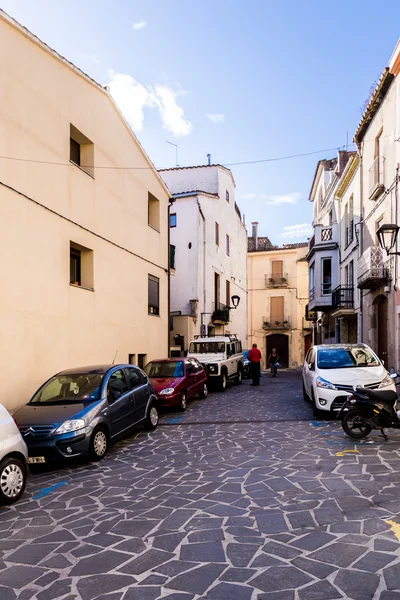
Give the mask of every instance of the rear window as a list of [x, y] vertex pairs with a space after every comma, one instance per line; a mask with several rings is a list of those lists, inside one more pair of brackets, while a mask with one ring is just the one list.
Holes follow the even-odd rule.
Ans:
[[225, 342], [190, 342], [189, 352], [192, 354], [210, 354], [225, 353]]
[[376, 367], [380, 365], [380, 363], [378, 359], [370, 349], [361, 346], [359, 347], [327, 348], [319, 349], [317, 354], [318, 364], [318, 368], [323, 369], [352, 368], [359, 367]]
[[170, 377], [184, 377], [184, 371], [183, 362], [160, 362], [152, 362], [148, 363], [144, 369], [145, 373], [149, 378]]

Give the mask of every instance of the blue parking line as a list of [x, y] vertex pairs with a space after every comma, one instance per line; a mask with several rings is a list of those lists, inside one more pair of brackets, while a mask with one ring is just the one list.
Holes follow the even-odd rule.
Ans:
[[181, 416], [180, 417], [176, 417], [176, 418], [171, 420], [171, 421], [168, 422], [171, 424], [173, 424], [179, 422], [183, 417]]
[[33, 500], [37, 500], [42, 498], [61, 486], [68, 483], [66, 482], [68, 481], [63, 481], [46, 488], [42, 488], [37, 491], [37, 492], [41, 492], [37, 495], [33, 496]]

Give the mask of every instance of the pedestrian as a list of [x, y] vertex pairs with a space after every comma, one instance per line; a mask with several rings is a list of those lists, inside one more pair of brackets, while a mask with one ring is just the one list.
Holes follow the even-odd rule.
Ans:
[[248, 359], [251, 364], [251, 369], [252, 383], [251, 385], [255, 386], [259, 386], [260, 374], [261, 368], [260, 370], [261, 353], [257, 347], [257, 344], [254, 343], [251, 350], [248, 353]]
[[268, 361], [267, 361], [271, 368], [271, 375], [275, 378], [277, 374], [277, 370], [280, 365], [279, 364], [279, 356], [276, 350], [276, 348], [273, 348], [270, 355], [269, 354]]

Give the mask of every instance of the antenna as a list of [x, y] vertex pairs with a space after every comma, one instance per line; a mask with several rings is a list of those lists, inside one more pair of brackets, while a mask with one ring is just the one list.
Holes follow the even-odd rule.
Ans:
[[176, 150], [176, 167], [178, 167], [179, 166], [178, 161], [178, 145], [167, 140], [166, 139], [166, 143], [167, 143], [171, 145], [175, 146]]
[[347, 153], [348, 150], [348, 131], [346, 131], [346, 140], [345, 147]]
[[117, 349], [114, 356], [112, 363], [113, 364], [115, 364], [115, 360], [118, 352], [118, 349]]

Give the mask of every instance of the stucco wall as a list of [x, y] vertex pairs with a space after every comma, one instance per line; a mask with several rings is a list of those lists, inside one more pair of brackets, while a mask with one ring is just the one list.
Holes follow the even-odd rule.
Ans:
[[[0, 18], [0, 71], [4, 85], [0, 100], [0, 155], [34, 160], [39, 162], [0, 161], [0, 181], [27, 195], [31, 200], [0, 185], [0, 238], [2, 242], [0, 269], [3, 283], [0, 297], [1, 331], [0, 357], [3, 375], [0, 401], [12, 409], [26, 402], [41, 382], [59, 370], [80, 365], [111, 362], [116, 352], [116, 362], [127, 362], [129, 354], [146, 354], [148, 358], [166, 355], [168, 344], [167, 289], [168, 234], [167, 223], [168, 193], [106, 92], [99, 88]], [[69, 285], [69, 246], [71, 241], [93, 250], [94, 264], [94, 292]], [[95, 168], [94, 178], [69, 162], [70, 123], [76, 127], [94, 143], [94, 166], [112, 167], [129, 166], [142, 167], [134, 170]], [[148, 273], [160, 278], [160, 316], [148, 316]], [[148, 225], [148, 191], [160, 201], [160, 231], [156, 231]]]

